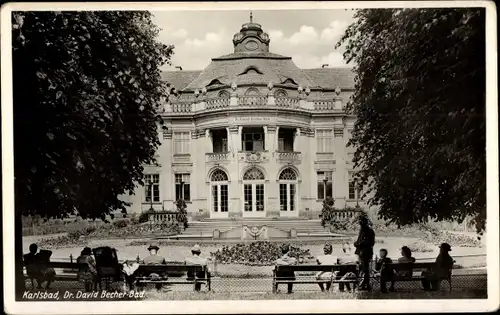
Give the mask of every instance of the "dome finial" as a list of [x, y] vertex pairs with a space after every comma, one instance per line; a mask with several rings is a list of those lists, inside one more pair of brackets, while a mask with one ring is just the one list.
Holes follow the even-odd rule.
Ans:
[[253, 15], [251, 10], [250, 13], [250, 23], [253, 23]]

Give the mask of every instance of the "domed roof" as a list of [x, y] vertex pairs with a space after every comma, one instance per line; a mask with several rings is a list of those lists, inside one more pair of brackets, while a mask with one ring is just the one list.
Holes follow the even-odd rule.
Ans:
[[199, 76], [183, 89], [185, 91], [200, 89], [209, 85], [216, 80], [223, 85], [231, 85], [235, 82], [237, 85], [250, 84], [257, 85], [278, 84], [282, 84], [286, 82], [290, 82], [290, 84], [304, 87], [318, 87], [305, 73], [294, 64], [290, 57], [280, 55], [269, 52], [269, 46], [270, 40], [268, 35], [262, 29], [260, 24], [253, 22], [252, 12], [250, 14], [250, 22], [243, 24], [240, 32], [235, 34], [233, 38], [234, 52], [230, 54], [214, 58], [208, 67], [203, 70]]

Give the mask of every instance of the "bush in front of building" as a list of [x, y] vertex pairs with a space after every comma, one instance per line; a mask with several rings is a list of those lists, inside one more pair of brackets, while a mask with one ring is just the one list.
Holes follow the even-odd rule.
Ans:
[[188, 226], [187, 207], [186, 202], [182, 199], [180, 199], [176, 201], [177, 212], [178, 210], [177, 220], [181, 226], [183, 226], [185, 230]]

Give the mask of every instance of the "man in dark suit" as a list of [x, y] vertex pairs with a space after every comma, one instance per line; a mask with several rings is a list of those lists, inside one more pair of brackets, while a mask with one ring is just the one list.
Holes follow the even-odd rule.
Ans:
[[371, 290], [370, 281], [370, 263], [372, 259], [373, 253], [373, 247], [375, 243], [375, 235], [373, 230], [370, 226], [370, 222], [368, 216], [363, 213], [359, 218], [360, 229], [359, 233], [358, 238], [354, 244], [356, 248], [355, 254], [358, 255], [360, 266], [360, 270], [363, 275], [363, 279], [360, 285], [360, 290]]

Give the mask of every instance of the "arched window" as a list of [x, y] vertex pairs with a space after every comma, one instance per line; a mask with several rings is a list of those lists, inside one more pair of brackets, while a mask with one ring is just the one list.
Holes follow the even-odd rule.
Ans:
[[211, 81], [207, 86], [216, 85], [222, 85], [222, 83], [217, 79], [215, 79]]
[[255, 168], [251, 168], [244, 174], [243, 179], [244, 210], [244, 214], [250, 216], [257, 215], [255, 216], [265, 215], [265, 206], [264, 181], [265, 177], [263, 173], [259, 169]]
[[279, 180], [297, 180], [297, 176], [295, 171], [294, 170], [290, 168], [286, 168], [280, 173]]
[[243, 177], [243, 180], [264, 180], [265, 178], [264, 174], [258, 169], [256, 168], [252, 168], [246, 172]]
[[288, 84], [297, 85], [297, 84], [293, 79], [289, 78], [288, 78], [282, 82], [284, 84]]
[[241, 73], [238, 75], [243, 75], [252, 73], [257, 74], [263, 74], [257, 67], [253, 66], [250, 66], [248, 67]]
[[213, 212], [215, 215], [219, 214], [223, 215], [227, 214], [228, 210], [228, 178], [227, 173], [220, 169], [216, 169], [211, 175], [210, 180], [211, 178], [211, 185], [212, 203], [211, 207]]
[[226, 173], [220, 169], [218, 169], [214, 171], [211, 176], [211, 181], [216, 182], [224, 181], [228, 181], [228, 177]]
[[223, 90], [219, 92], [218, 95], [219, 98], [230, 98], [230, 94], [227, 91]]
[[246, 96], [250, 96], [259, 95], [259, 91], [255, 88], [249, 88], [245, 93]]
[[280, 206], [280, 210], [286, 213], [294, 213], [296, 209], [296, 198], [297, 194], [296, 190], [297, 186], [297, 174], [294, 170], [290, 168], [286, 168], [280, 173], [279, 178], [279, 184]]
[[286, 97], [287, 95], [286, 91], [281, 89], [277, 90], [275, 93], [275, 97], [278, 98]]

